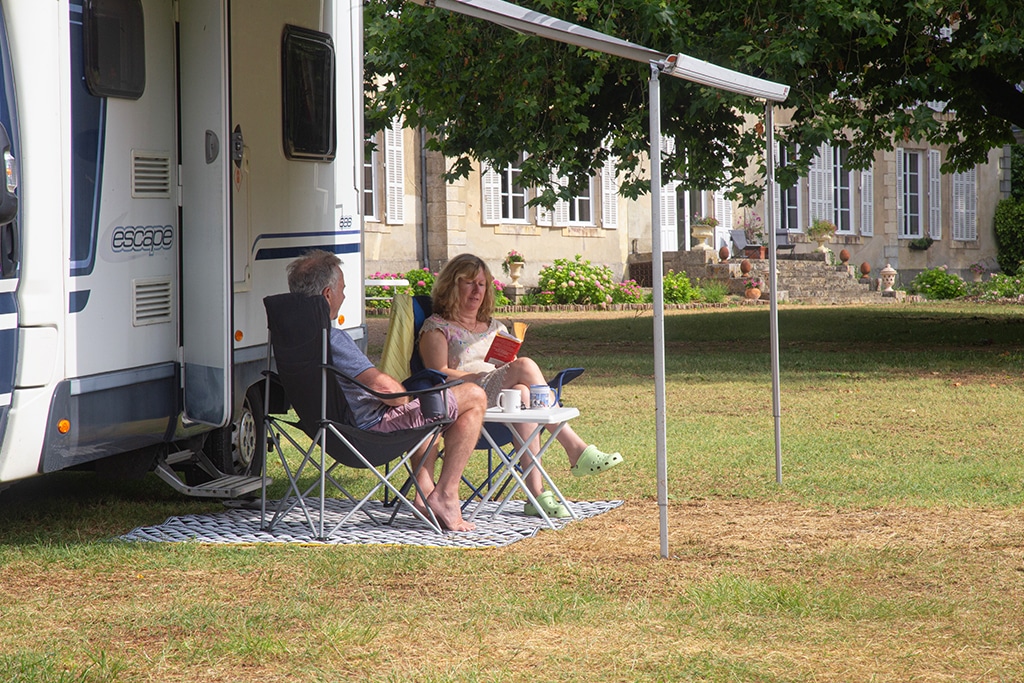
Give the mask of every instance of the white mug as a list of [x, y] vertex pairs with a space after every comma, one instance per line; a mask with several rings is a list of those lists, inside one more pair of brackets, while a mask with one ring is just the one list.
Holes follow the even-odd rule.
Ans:
[[549, 386], [545, 384], [538, 384], [530, 386], [530, 407], [533, 409], [542, 409], [550, 407], [551, 399], [551, 391]]
[[519, 412], [521, 408], [522, 396], [520, 390], [511, 389], [501, 390], [497, 398], [497, 405], [503, 412], [508, 413]]

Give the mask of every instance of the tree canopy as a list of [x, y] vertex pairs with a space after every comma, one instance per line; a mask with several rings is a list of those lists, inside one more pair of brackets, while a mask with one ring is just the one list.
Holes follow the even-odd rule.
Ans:
[[[792, 124], [777, 130], [781, 143], [800, 146], [796, 163], [778, 171], [779, 181], [788, 185], [805, 172], [817, 147], [825, 141], [847, 147], [850, 166], [868, 166], [876, 150], [891, 149], [905, 139], [949, 145], [944, 170], [962, 170], [985, 160], [988, 150], [1014, 141], [1011, 123], [1024, 128], [1024, 54], [1024, 4], [999, 0], [913, 0], [765, 0], [755, 3], [688, 2], [666, 3], [661, 0], [521, 0], [520, 5], [667, 53], [681, 52], [734, 70], [791, 85], [790, 97], [781, 106], [790, 110]], [[451, 179], [467, 174], [473, 157], [502, 167], [524, 151], [523, 182], [548, 189], [543, 201], [553, 202], [560, 187], [549, 182], [554, 171], [571, 179], [564, 193], [576, 192], [611, 154], [624, 177], [619, 191], [635, 197], [649, 188], [640, 161], [649, 148], [648, 89], [649, 69], [642, 64], [518, 33], [480, 20], [397, 0], [368, 0], [365, 9], [367, 131], [382, 130], [395, 114], [431, 133], [430, 147], [455, 160], [448, 172]], [[727, 168], [763, 167], [764, 131], [750, 121], [763, 113], [765, 103], [666, 77], [661, 88], [663, 134], [675, 138], [675, 149], [662, 160], [665, 177], [680, 179], [684, 187], [706, 189], [722, 186]], [[733, 190], [752, 201], [764, 191], [733, 178]]]

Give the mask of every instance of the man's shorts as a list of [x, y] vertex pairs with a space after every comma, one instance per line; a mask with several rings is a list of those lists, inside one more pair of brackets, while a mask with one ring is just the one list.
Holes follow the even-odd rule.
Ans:
[[[368, 430], [377, 432], [391, 432], [421, 427], [426, 424], [420, 406], [419, 399], [414, 399], [408, 403], [398, 406], [388, 408], [380, 421]], [[446, 392], [449, 418], [454, 421], [457, 417], [458, 413], [457, 401], [452, 391], [448, 388]]]

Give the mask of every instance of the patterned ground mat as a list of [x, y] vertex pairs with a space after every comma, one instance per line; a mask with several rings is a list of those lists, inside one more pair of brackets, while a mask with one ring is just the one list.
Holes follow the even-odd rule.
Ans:
[[[392, 513], [392, 508], [385, 508], [378, 501], [370, 505], [370, 511], [377, 520], [376, 524], [359, 511], [325, 540], [317, 538], [311, 530], [301, 509], [294, 509], [282, 518], [271, 531], [261, 530], [261, 509], [236, 508], [209, 514], [172, 517], [160, 525], [139, 527], [120, 537], [120, 540], [154, 542], [192, 542], [226, 544], [280, 543], [313, 544], [384, 544], [463, 548], [501, 547], [536, 535], [538, 531], [549, 528], [540, 518], [523, 515], [523, 501], [510, 501], [496, 515], [497, 503], [488, 503], [475, 515], [476, 531], [439, 534], [407, 511], [399, 510], [392, 524], [386, 524]], [[574, 514], [581, 520], [599, 515], [622, 505], [623, 501], [570, 502]], [[325, 531], [330, 532], [354, 506], [351, 502], [329, 498], [325, 504]], [[309, 506], [315, 529], [319, 529], [319, 499], [311, 499]], [[558, 529], [573, 521], [572, 518], [552, 520]], [[464, 514], [468, 516], [474, 510], [472, 504]], [[268, 522], [271, 515], [268, 502]]]

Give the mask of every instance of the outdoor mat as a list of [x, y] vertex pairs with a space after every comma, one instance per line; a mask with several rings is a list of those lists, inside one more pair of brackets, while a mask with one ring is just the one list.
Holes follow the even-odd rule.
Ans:
[[[374, 524], [365, 514], [357, 513], [326, 540], [318, 539], [311, 532], [301, 508], [293, 509], [268, 532], [261, 529], [261, 515], [258, 504], [255, 509], [237, 508], [215, 513], [172, 517], [160, 525], [139, 527], [120, 537], [121, 540], [151, 542], [191, 542], [225, 544], [282, 543], [311, 544], [383, 544], [462, 548], [500, 547], [536, 535], [538, 531], [549, 528], [541, 519], [522, 514], [523, 501], [509, 501], [499, 514], [492, 515], [498, 504], [494, 502], [486, 503], [474, 519], [477, 527], [474, 531], [440, 535], [407, 511], [400, 510], [392, 524]], [[581, 501], [569, 503], [579, 519], [594, 517], [622, 505], [623, 501]], [[329, 532], [353, 506], [350, 501], [329, 498], [325, 504], [325, 530]], [[393, 509], [376, 502], [369, 509], [379, 521], [389, 519]], [[315, 523], [318, 519], [319, 499], [310, 499], [308, 504]], [[562, 528], [574, 519], [552, 519], [556, 528]], [[475, 506], [470, 506], [464, 514], [467, 518]], [[268, 504], [268, 522], [272, 515]]]

